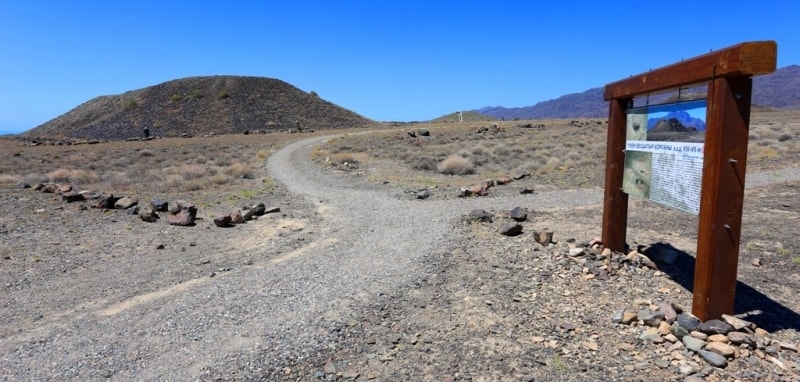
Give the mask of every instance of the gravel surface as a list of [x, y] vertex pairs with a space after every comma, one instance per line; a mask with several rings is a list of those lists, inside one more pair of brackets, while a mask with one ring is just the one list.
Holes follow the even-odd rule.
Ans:
[[[458, 227], [464, 214], [475, 208], [498, 211], [520, 205], [553, 211], [553, 216], [540, 224], [557, 224], [574, 213], [560, 211], [602, 208], [602, 190], [596, 189], [479, 198], [420, 201], [409, 198], [389, 185], [373, 185], [354, 178], [332, 176], [309, 162], [310, 149], [327, 138], [323, 137], [292, 143], [272, 156], [268, 162], [269, 172], [282, 185], [274, 201], [285, 206], [283, 216], [258, 220], [232, 232], [206, 225], [189, 230], [162, 225], [156, 232], [146, 231], [121, 218], [105, 227], [75, 224], [65, 238], [51, 237], [49, 246], [34, 247], [19, 244], [49, 226], [55, 231], [67, 221], [28, 221], [21, 217], [4, 219], [5, 243], [20, 251], [66, 247], [84, 247], [88, 240], [97, 244], [82, 250], [83, 255], [106, 254], [103, 261], [92, 260], [50, 269], [46, 276], [62, 270], [60, 277], [35, 277], [38, 268], [52, 263], [48, 258], [32, 264], [29, 259], [4, 268], [0, 320], [0, 380], [226, 380], [393, 379], [374, 367], [375, 376], [332, 367], [325, 357], [354, 342], [353, 336], [364, 336], [364, 312], [419, 288], [420, 280], [430, 280], [453, 263], [430, 261], [446, 255], [472, 253], [465, 246], [465, 235], [476, 234]], [[793, 169], [781, 174], [748, 174], [748, 186], [765, 185], [774, 177], [782, 181], [800, 178], [800, 171]], [[30, 203], [53, 203], [44, 196], [23, 190], [4, 192], [6, 198], [31, 198]], [[457, 375], [434, 363], [416, 371]], [[86, 214], [68, 207], [57, 213], [74, 214], [70, 221], [81, 222]], [[595, 223], [589, 222], [573, 232], [599, 232]], [[153, 249], [161, 242], [168, 244], [164, 253]], [[4, 261], [16, 262], [17, 252]], [[409, 308], [398, 315], [408, 319]]]

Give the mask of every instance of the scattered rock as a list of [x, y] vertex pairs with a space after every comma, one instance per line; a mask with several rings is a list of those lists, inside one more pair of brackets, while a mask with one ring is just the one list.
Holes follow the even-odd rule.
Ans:
[[416, 197], [418, 199], [423, 200], [429, 198], [431, 195], [429, 190], [427, 189], [417, 192]]
[[157, 213], [150, 207], [140, 209], [139, 216], [143, 221], [148, 222], [155, 222], [159, 217]]
[[193, 226], [195, 223], [197, 208], [192, 205], [187, 205], [182, 207], [181, 211], [176, 214], [172, 214], [167, 217], [168, 224], [178, 226]]
[[688, 332], [695, 330], [701, 322], [698, 318], [694, 316], [689, 313], [680, 313], [676, 319], [678, 324]]
[[535, 231], [533, 236], [534, 236], [535, 241], [544, 246], [546, 246], [552, 243], [552, 240], [554, 232], [553, 231], [545, 230], [546, 231], [537, 232]]
[[627, 325], [637, 320], [637, 314], [635, 313], [627, 311], [623, 313], [622, 319], [622, 323], [626, 325]]
[[531, 188], [525, 187], [520, 192], [520, 194], [533, 194], [534, 192], [535, 191]]
[[500, 233], [505, 236], [517, 236], [521, 234], [523, 230], [523, 226], [517, 223], [505, 223], [507, 224], [503, 224], [500, 228]]
[[723, 321], [717, 319], [714, 319], [701, 323], [697, 325], [696, 330], [700, 331], [707, 334], [726, 334], [734, 330], [733, 326], [730, 325]]
[[723, 356], [718, 354], [711, 351], [704, 350], [700, 349], [702, 350], [697, 351], [701, 358], [711, 365], [715, 367], [721, 368], [725, 368], [727, 365], [727, 359]]
[[578, 248], [573, 248], [569, 249], [568, 255], [571, 257], [575, 257], [583, 255], [585, 252], [585, 248], [581, 247], [576, 247]]
[[495, 183], [498, 185], [505, 185], [510, 183], [514, 180], [511, 177], [507, 176], [502, 176], [495, 179]]
[[128, 197], [123, 197], [115, 202], [114, 207], [117, 209], [122, 209], [124, 210], [129, 208], [137, 204], [138, 204], [138, 200], [134, 198]]
[[728, 344], [721, 342], [708, 342], [704, 348], [704, 349], [715, 353], [723, 356], [727, 358], [731, 358], [735, 356], [736, 351], [734, 347]]
[[734, 330], [739, 331], [745, 328], [754, 329], [756, 327], [754, 323], [747, 321], [731, 315], [723, 314], [722, 316], [722, 320], [733, 327]]
[[253, 210], [251, 208], [247, 207], [243, 207], [241, 211], [242, 217], [245, 222], [253, 220], [254, 214]]
[[74, 191], [70, 191], [61, 194], [61, 199], [66, 202], [69, 203], [81, 201], [85, 200], [84, 195]]
[[20, 181], [16, 183], [16, 188], [21, 189], [26, 189], [31, 188], [31, 185], [23, 181]]
[[727, 334], [727, 337], [730, 343], [737, 345], [745, 344], [751, 347], [755, 347], [756, 345], [755, 341], [751, 335], [747, 333], [735, 331]]
[[422, 129], [420, 129], [417, 130], [417, 135], [422, 136], [429, 136], [431, 135], [429, 130], [420, 128]]
[[90, 206], [93, 208], [108, 209], [112, 209], [117, 200], [117, 198], [110, 194], [103, 194], [96, 198], [95, 202]]
[[259, 203], [254, 206], [253, 207], [252, 209], [255, 216], [261, 216], [265, 214], [266, 212], [266, 208], [264, 203]]
[[244, 218], [241, 211], [237, 211], [235, 212], [234, 212], [229, 215], [230, 219], [230, 223], [235, 225], [240, 224], [244, 224], [245, 222]]
[[659, 334], [658, 328], [651, 327], [644, 330], [642, 334], [639, 337], [639, 339], [655, 343], [663, 343], [664, 341], [663, 337]]
[[664, 318], [664, 313], [659, 311], [651, 311], [648, 309], [643, 309], [638, 312], [637, 316], [638, 320], [643, 321], [645, 325], [649, 326], [654, 327], [658, 326]]
[[150, 204], [154, 211], [161, 212], [167, 212], [168, 210], [168, 202], [165, 201], [160, 199], [155, 199], [151, 200]]
[[138, 205], [135, 205], [125, 210], [127, 214], [132, 215], [138, 215], [140, 209]]
[[482, 209], [473, 209], [468, 215], [468, 221], [475, 222], [492, 222], [494, 216], [493, 214]]
[[519, 207], [514, 207], [510, 212], [510, 217], [515, 221], [519, 222], [523, 222], [527, 220], [528, 216], [527, 210], [523, 208]]
[[677, 318], [677, 313], [674, 309], [671, 303], [667, 302], [662, 302], [659, 306], [658, 310], [664, 313], [664, 319], [667, 323], [672, 324]]
[[213, 223], [218, 227], [230, 227], [231, 225], [231, 220], [232, 220], [230, 215], [220, 215], [222, 216], [218, 216], [213, 219]]
[[703, 348], [706, 344], [706, 342], [702, 340], [696, 338], [689, 335], [682, 337], [682, 342], [687, 349], [691, 350], [696, 352]]

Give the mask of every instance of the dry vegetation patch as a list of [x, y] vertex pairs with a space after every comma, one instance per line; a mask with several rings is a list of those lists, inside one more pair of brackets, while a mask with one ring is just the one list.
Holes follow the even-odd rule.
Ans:
[[0, 140], [0, 184], [9, 187], [21, 181], [31, 184], [49, 182], [68, 183], [81, 190], [92, 190], [120, 195], [131, 195], [141, 198], [164, 198], [172, 194], [205, 206], [217, 204], [231, 204], [248, 197], [254, 198], [270, 191], [273, 184], [266, 171], [265, 161], [272, 152], [293, 140], [310, 137], [306, 134], [273, 133], [260, 135], [226, 135], [198, 138], [167, 138], [148, 141], [110, 142], [88, 145], [49, 145], [27, 146], [16, 140], [8, 139]]
[[[433, 123], [408, 125], [399, 129], [360, 134], [345, 135], [331, 140], [314, 152], [314, 158], [319, 162], [362, 175], [377, 183], [389, 182], [408, 187], [462, 187], [502, 175], [531, 174], [527, 181], [541, 190], [572, 188], [602, 187], [604, 179], [607, 124], [606, 119], [580, 119], [574, 120], [495, 121], [491, 122]], [[794, 167], [800, 160], [800, 111], [767, 111], [753, 113], [748, 151], [748, 170], [755, 171]], [[412, 136], [406, 132], [424, 128], [431, 132], [430, 136]], [[355, 163], [359, 165], [342, 168], [342, 162]]]

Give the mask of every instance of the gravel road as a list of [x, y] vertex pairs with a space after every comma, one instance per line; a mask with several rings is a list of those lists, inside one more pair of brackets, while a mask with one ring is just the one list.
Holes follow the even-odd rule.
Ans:
[[[320, 137], [293, 143], [274, 154], [267, 163], [272, 177], [314, 210], [317, 217], [297, 241], [296, 250], [265, 257], [211, 277], [197, 278], [111, 304], [81, 307], [58, 319], [46, 319], [24, 331], [5, 336], [0, 345], [0, 381], [25, 380], [186, 380], [263, 378], [278, 379], [293, 366], [308, 361], [322, 350], [336, 347], [339, 324], [354, 319], [351, 312], [383, 293], [400, 289], [426, 271], [419, 265], [422, 257], [450, 250], [458, 240], [452, 226], [455, 220], [475, 208], [500, 210], [518, 205], [534, 205], [538, 208], [567, 208], [602, 205], [602, 189], [578, 190], [506, 197], [419, 201], [400, 197], [391, 188], [327, 174], [309, 161], [309, 150], [330, 137]], [[748, 186], [762, 186], [772, 182], [800, 178], [800, 169], [790, 169], [779, 174], [769, 173], [748, 175]], [[254, 237], [247, 250], [257, 252], [267, 245]]]

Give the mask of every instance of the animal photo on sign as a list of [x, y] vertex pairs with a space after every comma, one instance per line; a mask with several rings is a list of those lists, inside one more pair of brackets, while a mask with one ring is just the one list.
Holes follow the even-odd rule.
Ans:
[[652, 158], [652, 153], [640, 151], [626, 151], [625, 156], [625, 162], [623, 180], [623, 191], [631, 195], [647, 199], [650, 194]]

